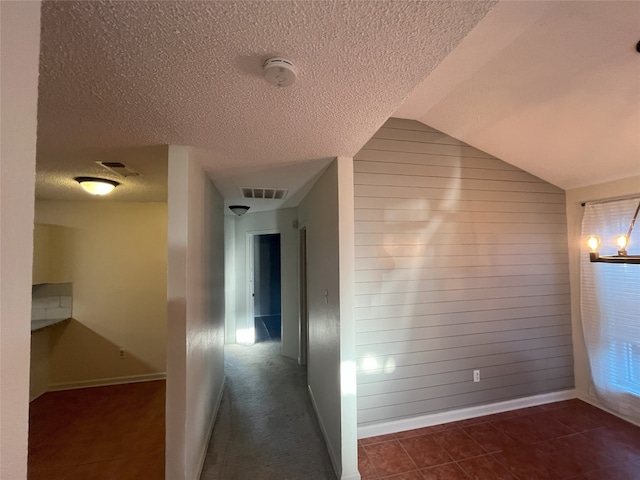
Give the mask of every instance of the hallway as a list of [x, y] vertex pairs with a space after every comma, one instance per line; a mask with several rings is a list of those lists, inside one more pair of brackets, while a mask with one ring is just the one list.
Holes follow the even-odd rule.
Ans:
[[250, 347], [235, 345], [225, 345], [225, 362], [226, 384], [212, 439], [208, 448], [201, 480], [246, 480], [331, 480], [336, 478], [327, 449], [308, 394], [305, 367], [300, 366], [293, 360], [280, 356], [280, 342], [263, 342]]

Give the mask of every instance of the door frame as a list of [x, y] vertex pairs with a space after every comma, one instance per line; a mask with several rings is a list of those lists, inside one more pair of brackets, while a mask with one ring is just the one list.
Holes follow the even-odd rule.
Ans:
[[[280, 229], [269, 229], [265, 230], [252, 230], [246, 232], [246, 241], [245, 245], [246, 257], [246, 280], [245, 284], [246, 298], [246, 315], [244, 321], [244, 331], [248, 333], [241, 335], [242, 341], [237, 340], [237, 342], [246, 345], [255, 345], [254, 305], [254, 289], [255, 285], [254, 280], [254, 237], [262, 235], [276, 234], [280, 235], [280, 240], [282, 241]], [[282, 268], [282, 255], [280, 268]]]

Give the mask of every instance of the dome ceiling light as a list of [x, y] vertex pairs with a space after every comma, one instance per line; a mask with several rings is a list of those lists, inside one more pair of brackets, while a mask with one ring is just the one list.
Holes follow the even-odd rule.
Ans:
[[116, 186], [120, 185], [120, 183], [113, 180], [99, 178], [93, 177], [76, 177], [75, 179], [85, 191], [93, 195], [100, 195], [98, 196], [106, 195], [113, 191]]
[[240, 216], [244, 215], [248, 211], [250, 207], [249, 206], [239, 205], [232, 205], [228, 207], [232, 212], [238, 216]]

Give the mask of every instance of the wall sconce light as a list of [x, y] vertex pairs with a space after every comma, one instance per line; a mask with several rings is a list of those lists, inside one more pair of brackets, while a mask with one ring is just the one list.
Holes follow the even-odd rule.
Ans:
[[85, 191], [91, 194], [96, 195], [105, 195], [113, 191], [116, 186], [120, 185], [119, 183], [113, 180], [97, 178], [93, 177], [76, 177], [75, 179]]
[[613, 263], [636, 264], [640, 264], [640, 255], [628, 255], [627, 250], [628, 245], [631, 234], [640, 209], [640, 204], [639, 202], [632, 219], [627, 234], [621, 234], [616, 237], [616, 243], [618, 250], [617, 255], [603, 256], [599, 256], [600, 238], [594, 235], [589, 236], [587, 240], [587, 245], [589, 249], [590, 261], [592, 262]]
[[249, 206], [237, 205], [232, 205], [228, 207], [232, 212], [238, 216], [240, 216], [244, 215], [248, 211], [250, 207]]

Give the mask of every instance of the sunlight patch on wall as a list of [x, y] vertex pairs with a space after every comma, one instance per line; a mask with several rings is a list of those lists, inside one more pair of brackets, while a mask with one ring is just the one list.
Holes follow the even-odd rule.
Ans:
[[341, 390], [343, 396], [356, 395], [356, 386], [357, 382], [356, 373], [356, 366], [355, 362], [351, 361], [344, 361], [341, 365]]

